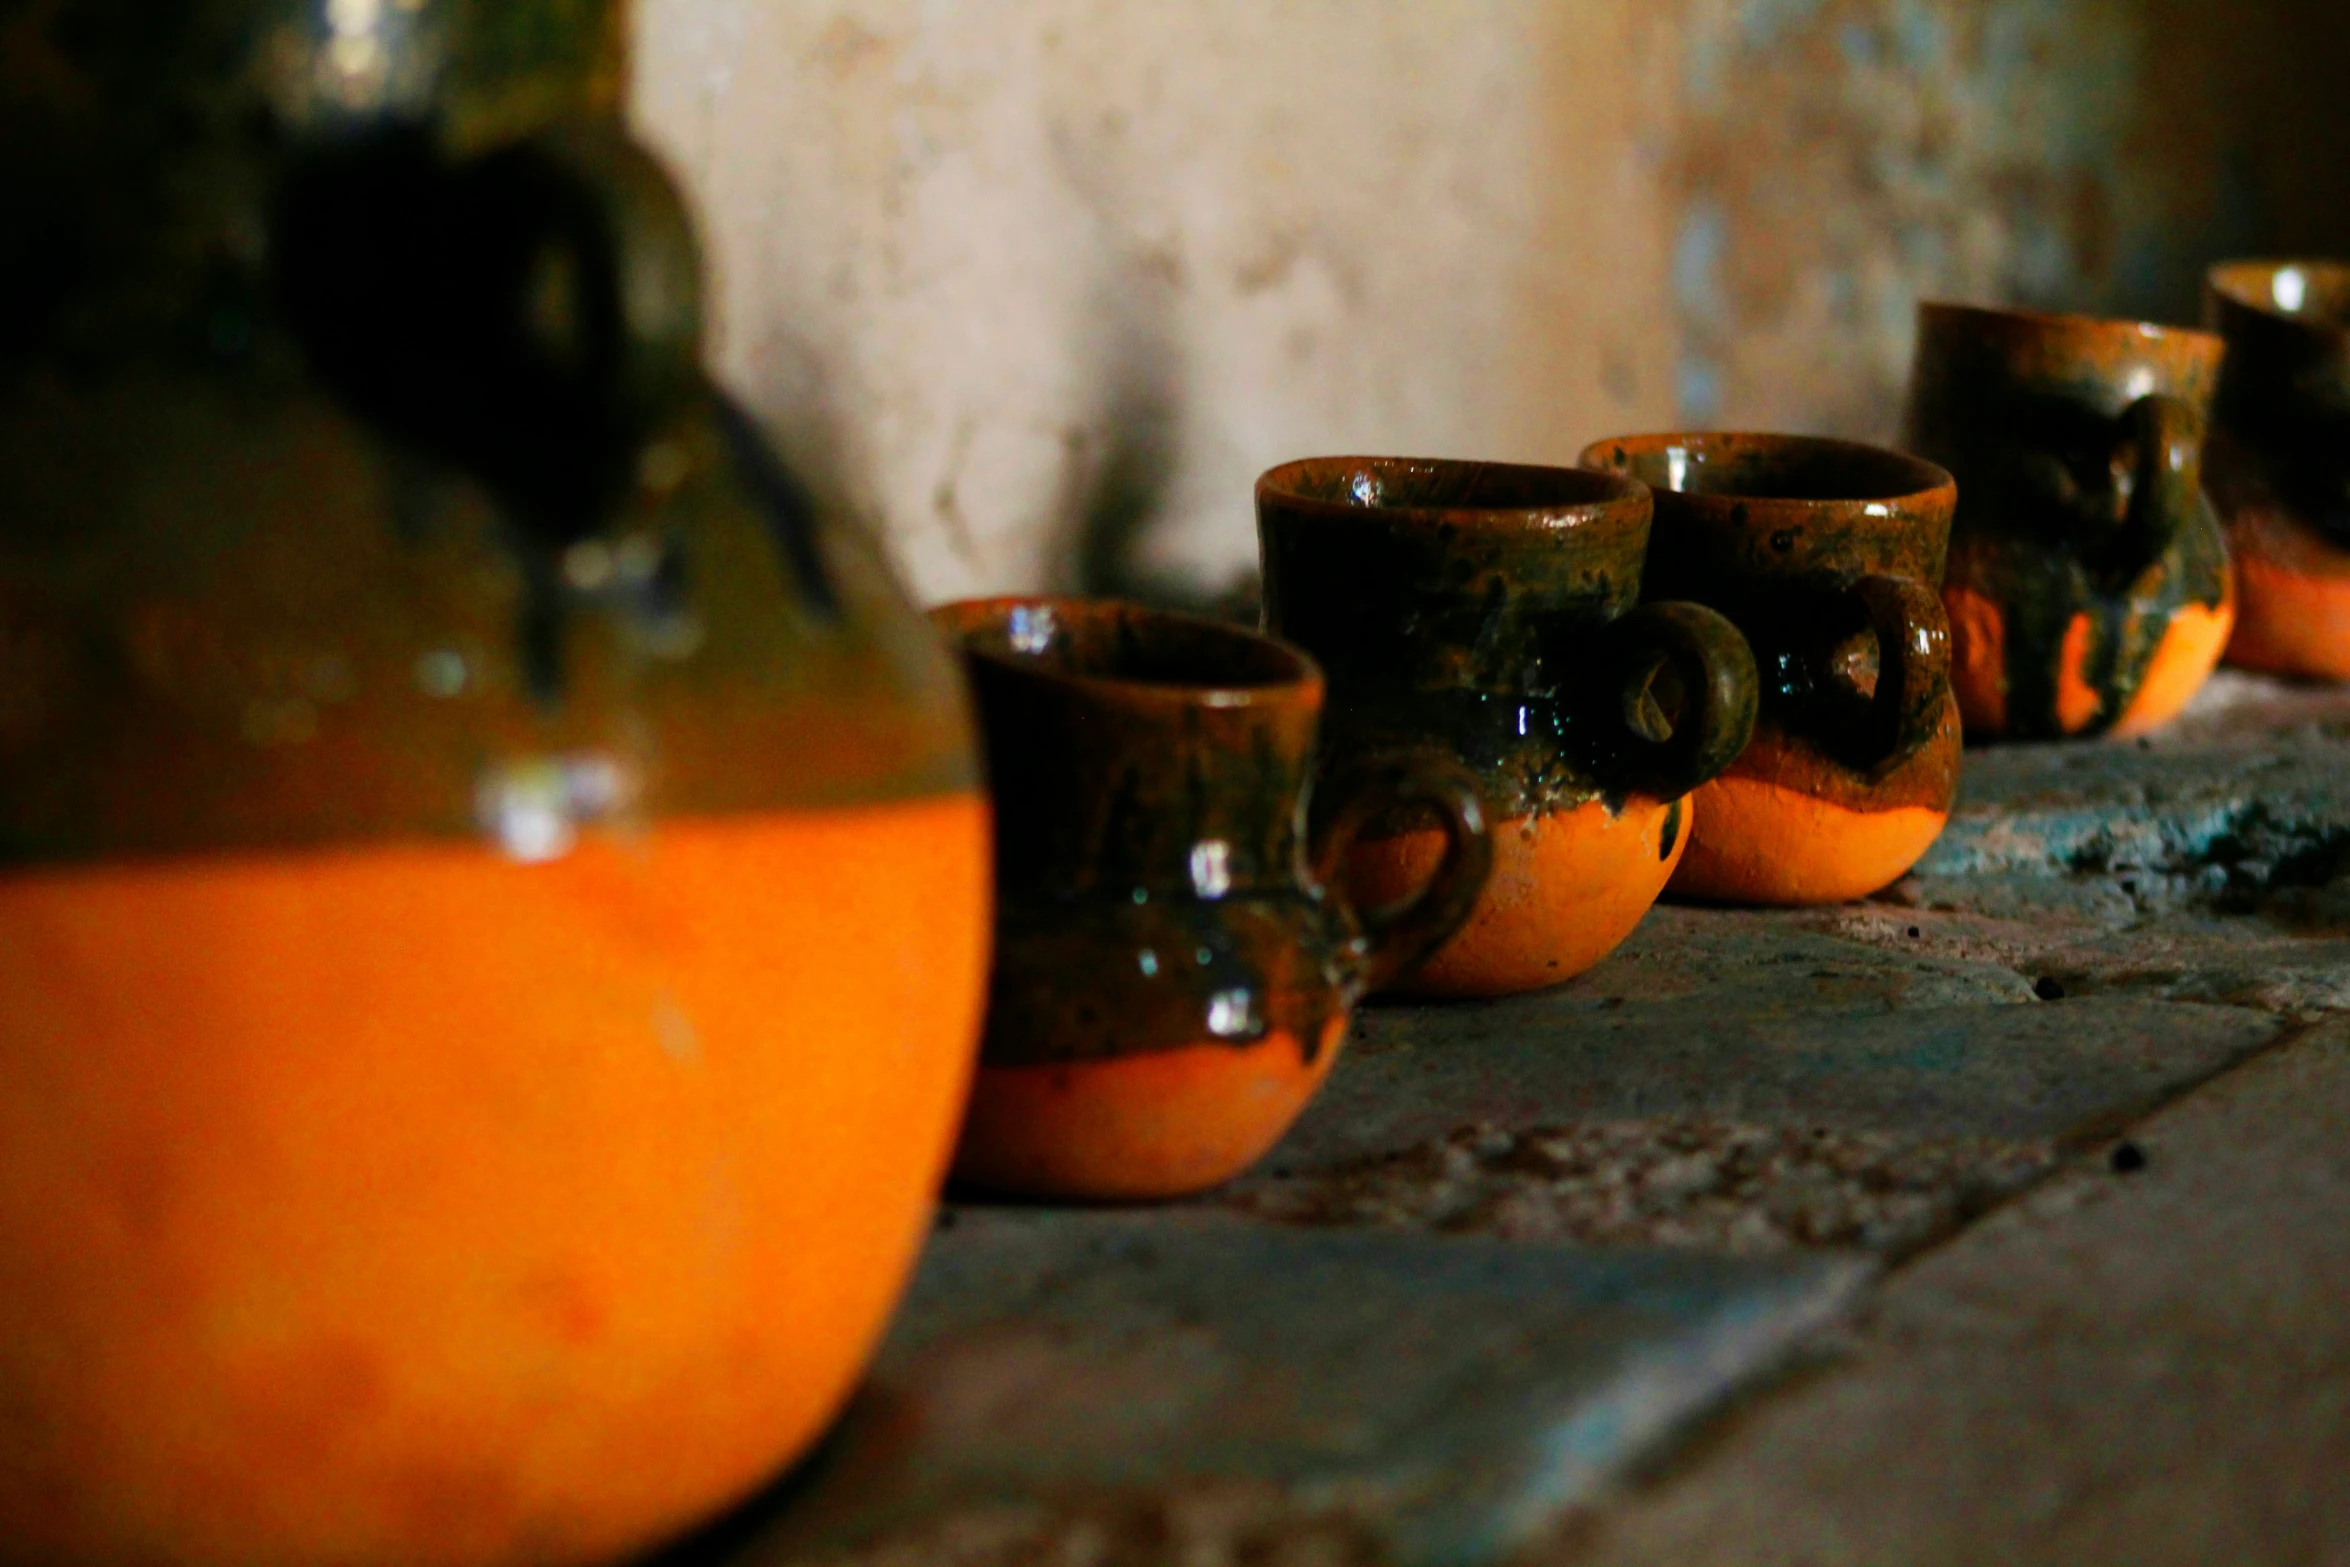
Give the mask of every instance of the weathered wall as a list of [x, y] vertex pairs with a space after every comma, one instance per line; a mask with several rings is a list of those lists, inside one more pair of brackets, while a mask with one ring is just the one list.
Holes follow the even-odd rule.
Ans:
[[1254, 558], [1249, 483], [1273, 460], [1341, 448], [1562, 460], [1609, 430], [1679, 421], [1885, 433], [1905, 363], [1910, 305], [1921, 292], [2183, 316], [2202, 260], [2230, 250], [2350, 245], [2350, 117], [2340, 85], [2341, 0], [1392, 0], [990, 0], [639, 0], [638, 109], [701, 203], [719, 283], [718, 357], [820, 488], [880, 520], [923, 596], [1048, 585], [1200, 596], [1226, 587]]
[[2194, 321], [2203, 266], [2221, 256], [2297, 247], [2350, 248], [2350, 5], [2328, 0], [1691, 0], [1680, 87], [1685, 111], [1675, 159], [1674, 299], [1684, 334], [1678, 401], [1690, 422], [1784, 426], [1883, 438], [1891, 435], [1910, 348], [1912, 306], [1921, 295]]

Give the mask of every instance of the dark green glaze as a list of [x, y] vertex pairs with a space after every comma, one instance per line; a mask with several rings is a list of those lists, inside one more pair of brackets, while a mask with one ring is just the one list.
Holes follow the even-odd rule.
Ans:
[[2350, 263], [2313, 261], [2239, 261], [2212, 268], [2206, 286], [2206, 324], [2226, 340], [2227, 352], [2215, 400], [2209, 487], [2223, 510], [2234, 511], [2234, 500], [2273, 497], [2290, 515], [2338, 549], [2350, 549]]
[[1946, 810], [1955, 781], [1950, 760], [1933, 761], [1927, 747], [1941, 731], [1949, 704], [1949, 634], [1934, 588], [1941, 578], [1955, 494], [1950, 476], [1929, 463], [1860, 443], [1808, 437], [1733, 433], [1678, 433], [1621, 437], [1592, 444], [1580, 457], [1586, 468], [1638, 480], [1653, 492], [1655, 515], [1647, 559], [1647, 593], [1709, 605], [1728, 617], [1747, 638], [1761, 675], [1754, 755], [1767, 757], [1775, 780], [1852, 810], [1919, 805]]
[[[2023, 738], [2104, 732], [2124, 715], [2177, 611], [2190, 604], [2217, 609], [2226, 594], [2227, 555], [2218, 519], [2201, 491], [2202, 446], [2223, 350], [2212, 334], [2131, 322], [1924, 303], [1903, 428], [1903, 446], [1948, 468], [1961, 484], [1947, 582], [1998, 605], [2003, 627], [2006, 733]], [[2080, 676], [2101, 704], [2085, 728], [2068, 731], [2058, 714], [2059, 675], [2067, 633], [2084, 613], [2091, 632]]]
[[0, 250], [9, 309], [0, 363], [0, 865], [489, 833], [558, 817], [626, 819], [845, 804], [976, 788], [958, 672], [860, 532], [818, 515], [700, 365], [697, 249], [675, 189], [619, 122], [621, 12], [606, 0], [34, 0], [0, 21], [0, 164], [19, 203]]
[[[995, 1066], [1098, 1058], [1222, 1042], [1243, 1047], [1286, 1029], [1311, 1053], [1353, 1001], [1449, 937], [1481, 892], [1491, 854], [1474, 790], [1457, 771], [1427, 762], [1328, 785], [1329, 823], [1308, 842], [1308, 779], [1323, 702], [1323, 677], [1295, 648], [1224, 624], [1107, 601], [1004, 599], [942, 606], [933, 619], [961, 640], [979, 706], [996, 809], [998, 936], [984, 1061]], [[1408, 804], [1437, 811], [1453, 841], [1446, 861], [1424, 893], [1404, 908], [1357, 913], [1327, 888], [1331, 867], [1371, 813]]]
[[1345, 457], [1302, 460], [1271, 469], [1256, 486], [1267, 629], [1308, 649], [1326, 670], [1333, 691], [1324, 745], [1334, 767], [1431, 746], [1470, 767], [1496, 819], [1516, 820], [1639, 792], [1673, 800], [1721, 771], [1747, 742], [1755, 706], [1753, 661], [1727, 622], [1694, 604], [1639, 606], [1651, 508], [1642, 486], [1575, 470], [1459, 461]]

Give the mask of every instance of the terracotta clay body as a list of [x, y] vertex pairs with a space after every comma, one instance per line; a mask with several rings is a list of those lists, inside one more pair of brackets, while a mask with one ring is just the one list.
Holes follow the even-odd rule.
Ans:
[[1695, 795], [1690, 845], [1669, 887], [1691, 897], [1772, 904], [1832, 903], [1874, 892], [1903, 874], [1941, 832], [1953, 798], [1962, 737], [1948, 677], [1949, 636], [1937, 596], [1954, 496], [1950, 476], [1928, 463], [1857, 443], [1775, 435], [1670, 433], [1597, 442], [1581, 455], [1586, 466], [1639, 479], [1653, 488], [1656, 512], [1647, 565], [1647, 592], [1706, 602], [1730, 617], [1751, 643], [1762, 678], [1754, 739], [1727, 769]]
[[[1275, 467], [1257, 486], [1268, 629], [1302, 644], [1327, 670], [1333, 696], [1324, 738], [1325, 766], [1340, 773], [1379, 757], [1435, 752], [1470, 768], [1494, 822], [1494, 874], [1467, 925], [1397, 986], [1423, 995], [1498, 995], [1560, 982], [1598, 962], [1630, 933], [1666, 884], [1689, 841], [1690, 791], [1715, 775], [1744, 745], [1753, 725], [1755, 674], [1745, 642], [1721, 616], [1694, 604], [1638, 604], [1651, 507], [1641, 485], [1570, 469], [1418, 459], [1320, 458]], [[1357, 838], [1344, 873], [1354, 895], [1375, 903], [1393, 898], [1423, 879], [1444, 845], [1440, 833], [1401, 812]]]
[[2227, 525], [2236, 575], [2238, 619], [2225, 656], [2234, 664], [2277, 674], [2333, 680], [2350, 679], [2350, 263], [2316, 261], [2246, 261], [2215, 266], [2206, 280], [2206, 320], [2229, 345], [2215, 402], [2206, 483]]
[[2202, 491], [2202, 445], [2223, 345], [2211, 334], [2130, 322], [1929, 304], [1919, 307], [1919, 337], [1902, 444], [1951, 470], [1961, 487], [1944, 592], [1953, 634], [1953, 677], [1968, 734], [1979, 738], [2143, 733], [2173, 718], [2210, 675], [2236, 621], [2234, 593], [2221, 527]]
[[[1285, 1131], [1333, 1066], [1352, 1002], [1452, 933], [1477, 897], [1490, 857], [1475, 790], [1463, 774], [1431, 763], [1382, 770], [1326, 789], [1336, 809], [1308, 850], [1305, 793], [1324, 687], [1311, 661], [1283, 644], [1227, 625], [1106, 602], [1016, 598], [949, 605], [932, 614], [962, 641], [979, 702], [999, 811], [996, 851], [1001, 900], [983, 1061], [954, 1167], [958, 1180], [1000, 1192], [1094, 1199], [1158, 1199], [1210, 1188], [1245, 1169]], [[1331, 868], [1373, 814], [1409, 802], [1434, 810], [1450, 842], [1407, 901], [1361, 914], [1328, 889]]]
[[957, 668], [860, 538], [815, 515], [699, 367], [696, 249], [668, 182], [619, 125], [619, 15], [598, 4], [387, 5], [361, 47], [334, 50], [313, 7], [256, 0], [141, 9], [64, 0], [0, 60], [0, 157], [52, 251], [0, 250], [13, 313], [0, 360], [0, 1190], [0, 1561], [534, 1565], [614, 1559], [755, 1488], [817, 1435], [854, 1383], [924, 1236], [976, 1050], [989, 911], [988, 820]]

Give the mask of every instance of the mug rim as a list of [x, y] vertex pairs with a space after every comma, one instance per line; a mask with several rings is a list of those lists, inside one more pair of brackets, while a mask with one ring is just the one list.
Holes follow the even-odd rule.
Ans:
[[2215, 352], [2224, 349], [2224, 338], [2202, 328], [2117, 316], [2105, 316], [2013, 306], [1989, 306], [1953, 300], [1919, 300], [1916, 314], [1921, 330], [1928, 322], [1971, 323], [2012, 328], [2027, 326], [2090, 335], [2134, 334], [2147, 342]]
[[[934, 605], [924, 613], [933, 626], [950, 639], [958, 653], [1004, 671], [1135, 705], [1230, 710], [1268, 707], [1293, 702], [1319, 705], [1326, 681], [1318, 664], [1300, 647], [1265, 632], [1215, 618], [1120, 599], [1048, 594], [1007, 594], [956, 599]], [[1287, 666], [1285, 674], [1252, 683], [1148, 680], [1097, 672], [1052, 667], [1035, 658], [977, 645], [974, 639], [982, 631], [1004, 623], [1016, 609], [1041, 609], [1060, 619], [1090, 621], [1140, 619], [1181, 628], [1228, 645], [1268, 652]]]
[[[2350, 342], [2350, 314], [2339, 320], [2289, 311], [2274, 303], [2273, 279], [2289, 270], [2331, 275], [2350, 286], [2350, 260], [2324, 257], [2279, 257], [2275, 258], [2236, 258], [2215, 263], [2206, 269], [2204, 281], [2208, 292], [2227, 306], [2249, 312], [2261, 318], [2322, 339]], [[2246, 291], [2257, 279], [2259, 298]]]
[[1947, 470], [1919, 456], [1889, 447], [1835, 437], [1762, 431], [1666, 431], [1611, 437], [1588, 444], [1578, 459], [1589, 468], [1603, 462], [1610, 452], [1659, 452], [1692, 447], [1764, 446], [1826, 458], [1862, 459], [1908, 470], [1916, 485], [1874, 493], [1809, 496], [1744, 494], [1729, 490], [1695, 491], [1650, 487], [1658, 505], [1715, 505], [1775, 513], [1790, 509], [1810, 510], [1825, 506], [1850, 506], [1885, 515], [1931, 507], [1940, 501], [1955, 502], [1956, 480]]
[[[1446, 522], [1454, 525], [1505, 530], [1522, 528], [1535, 519], [1570, 525], [1592, 521], [1650, 501], [1648, 487], [1635, 479], [1573, 466], [1463, 458], [1331, 454], [1290, 459], [1265, 470], [1255, 483], [1255, 497], [1261, 510], [1269, 499], [1285, 508], [1322, 517]], [[1333, 500], [1298, 489], [1294, 478], [1308, 470], [1337, 467], [1410, 468], [1433, 470], [1475, 470], [1566, 479], [1573, 490], [1597, 488], [1600, 493], [1557, 501], [1516, 505], [1469, 505], [1396, 503], [1387, 501]]]

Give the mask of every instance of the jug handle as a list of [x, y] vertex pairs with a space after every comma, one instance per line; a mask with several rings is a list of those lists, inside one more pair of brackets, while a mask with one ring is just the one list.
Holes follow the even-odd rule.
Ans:
[[1357, 995], [1384, 988], [1438, 948], [1465, 923], [1482, 894], [1491, 871], [1493, 852], [1485, 809], [1473, 779], [1459, 764], [1430, 751], [1383, 755], [1349, 772], [1338, 782], [1344, 798], [1313, 845], [1312, 865], [1316, 881], [1326, 888], [1339, 888], [1345, 859], [1357, 836], [1377, 818], [1408, 805], [1433, 809], [1448, 840], [1443, 859], [1421, 890], [1382, 908], [1348, 909], [1361, 933], [1365, 960], [1355, 991]]
[[[1621, 720], [1631, 747], [1626, 781], [1659, 800], [1677, 799], [1723, 772], [1747, 748], [1756, 719], [1760, 684], [1749, 641], [1727, 617], [1704, 605], [1680, 600], [1641, 605], [1608, 626], [1606, 647], [1612, 666], [1607, 688], [1619, 699]], [[1670, 673], [1680, 694], [1677, 715], [1667, 716], [1657, 698], [1657, 680]]]
[[1878, 675], [1865, 722], [1871, 766], [1883, 766], [1910, 756], [1939, 730], [1947, 703], [1951, 639], [1946, 612], [1937, 592], [1908, 578], [1868, 574], [1854, 583], [1849, 591], [1867, 615], [1878, 649]]
[[[597, 121], [573, 121], [546, 127], [485, 159], [527, 158], [574, 189], [578, 197], [557, 214], [544, 241], [572, 246], [572, 260], [597, 281], [601, 316], [584, 336], [607, 338], [597, 366], [598, 391], [624, 427], [642, 431], [657, 424], [701, 383], [701, 256], [682, 197], [661, 163], [622, 127]], [[543, 343], [550, 358], [577, 356], [581, 343]]]
[[2169, 394], [2155, 393], [2140, 398], [2122, 414], [2120, 437], [2111, 459], [2117, 472], [2127, 471], [2132, 479], [2119, 549], [2124, 570], [2130, 578], [2165, 557], [2197, 513], [2200, 499], [2202, 455], [2206, 431], [2205, 420], [2191, 404]]
[[635, 477], [642, 443], [703, 388], [699, 254], [683, 199], [661, 166], [618, 122], [559, 122], [453, 162], [414, 133], [395, 129], [317, 153], [290, 171], [276, 195], [271, 240], [281, 303], [314, 371], [350, 408], [400, 439], [479, 477], [508, 504], [552, 530], [557, 543], [590, 531]]

